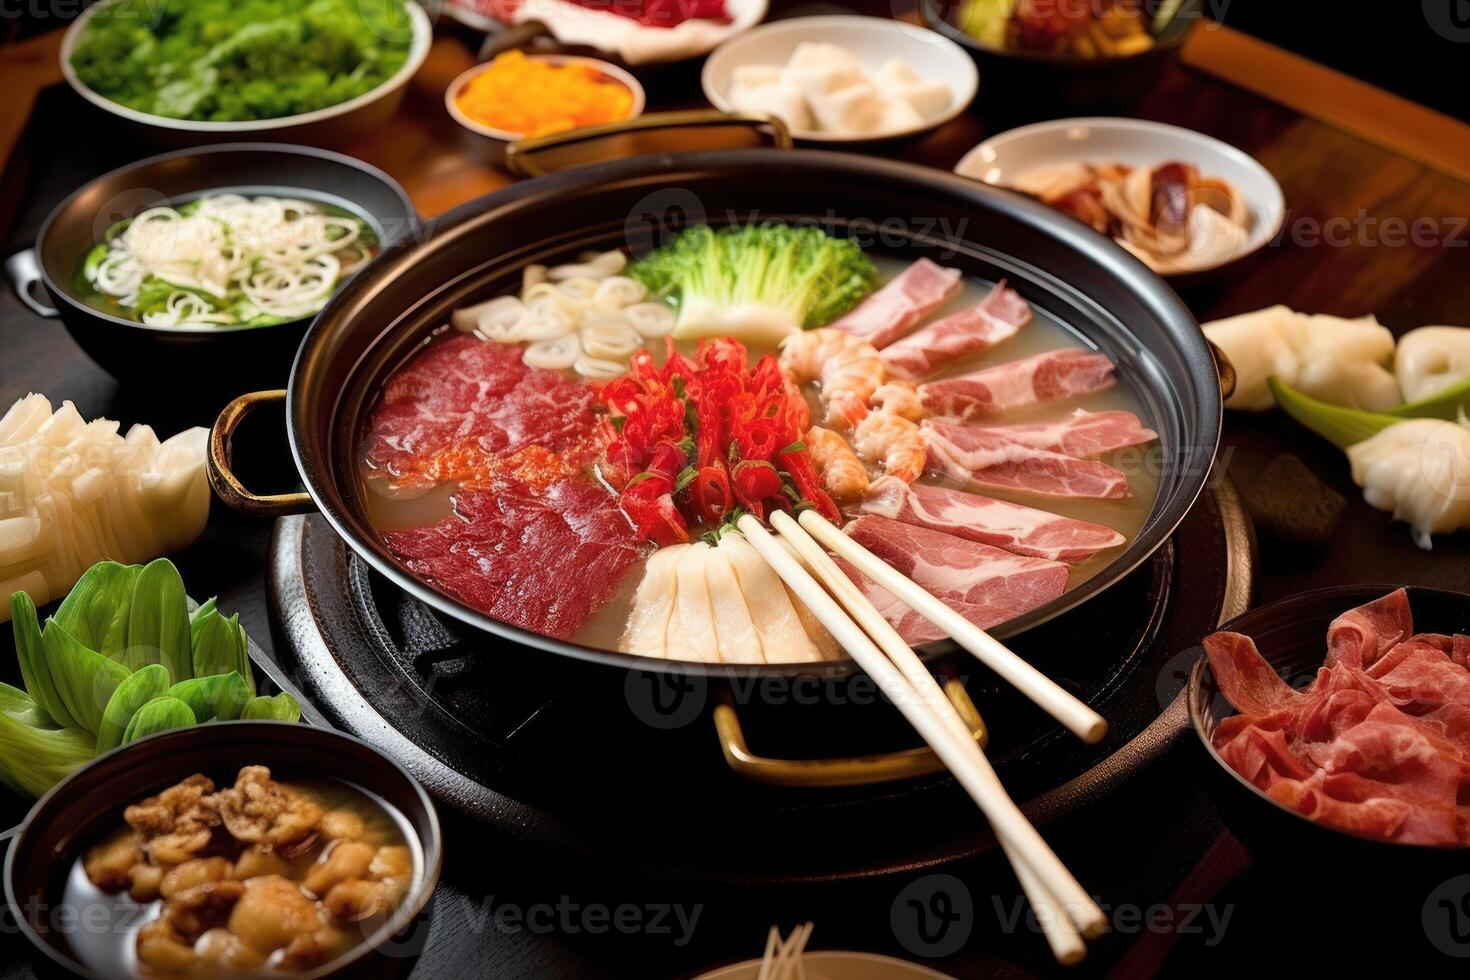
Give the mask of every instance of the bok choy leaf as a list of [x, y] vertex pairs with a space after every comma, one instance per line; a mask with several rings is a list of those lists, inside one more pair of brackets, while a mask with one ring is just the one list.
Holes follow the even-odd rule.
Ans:
[[236, 670], [225, 674], [220, 674], [208, 677], [198, 677], [175, 684], [167, 690], [167, 694], [188, 704], [198, 722], [202, 723], [211, 720], [237, 720], [254, 695], [254, 690]]
[[42, 646], [52, 681], [73, 725], [93, 734], [97, 734], [104, 710], [117, 688], [129, 675], [128, 668], [87, 648], [73, 637], [54, 618], [48, 620], [42, 634]]
[[93, 566], [83, 574], [63, 601], [53, 617], [81, 644], [115, 661], [122, 662], [128, 639], [129, 615], [135, 585], [143, 566], [104, 561]]
[[43, 728], [24, 724], [7, 712], [0, 712], [0, 783], [23, 795], [38, 797], [62, 779], [92, 759], [95, 754], [94, 740], [90, 734], [75, 728]]
[[144, 567], [139, 574], [133, 590], [129, 619], [126, 664], [131, 671], [150, 663], [160, 663], [168, 669], [170, 678], [175, 681], [192, 678], [191, 635], [188, 602], [182, 579], [173, 563], [165, 559], [157, 559]]
[[16, 592], [11, 596], [12, 628], [16, 646], [18, 663], [25, 687], [37, 706], [46, 717], [46, 721], [61, 727], [73, 727], [75, 723], [61, 699], [51, 676], [51, 669], [45, 653], [35, 605], [26, 592]]
[[100, 755], [122, 744], [126, 732], [134, 716], [147, 703], [169, 692], [169, 678], [167, 669], [160, 664], [148, 664], [136, 671], [118, 686], [104, 710], [96, 741], [96, 753]]
[[190, 727], [196, 724], [196, 718], [187, 704], [177, 698], [162, 696], [145, 703], [133, 716], [123, 737], [123, 744], [173, 729]]
[[295, 722], [300, 720], [301, 710], [300, 705], [292, 695], [285, 691], [272, 697], [255, 697], [245, 707], [240, 718], [247, 720], [266, 720]]

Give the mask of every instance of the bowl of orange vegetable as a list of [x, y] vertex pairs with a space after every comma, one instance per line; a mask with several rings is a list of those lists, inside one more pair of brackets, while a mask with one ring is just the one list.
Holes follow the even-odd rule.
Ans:
[[555, 135], [576, 129], [627, 122], [643, 113], [646, 95], [640, 83], [626, 70], [595, 58], [558, 54], [533, 54], [511, 49], [459, 75], [446, 90], [445, 102], [450, 115], [464, 128], [494, 141], [493, 152], [503, 156], [505, 143]]

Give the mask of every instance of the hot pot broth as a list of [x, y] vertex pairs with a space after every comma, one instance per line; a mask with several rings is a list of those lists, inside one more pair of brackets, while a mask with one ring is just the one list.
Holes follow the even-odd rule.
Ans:
[[[64, 883], [63, 902], [91, 917], [105, 909], [107, 928], [78, 930], [68, 938], [76, 958], [103, 977], [137, 977], [286, 975], [316, 968], [350, 951], [384, 924], [423, 873], [423, 856], [405, 817], [382, 799], [348, 783], [318, 777], [279, 780], [277, 786], [315, 806], [321, 815], [301, 838], [276, 844], [242, 842], [221, 826], [214, 829], [206, 846], [176, 863], [170, 836], [130, 855], [138, 836], [134, 818], [90, 843], [71, 865]], [[209, 888], [229, 888], [229, 895], [204, 896]], [[137, 826], [148, 826], [146, 816], [137, 817]], [[136, 802], [146, 807], [158, 797]]]
[[[968, 492], [1108, 528], [1131, 540], [1144, 524], [1154, 504], [1158, 487], [1157, 443], [1152, 441], [1095, 455], [1095, 461], [1114, 465], [1126, 478], [1127, 495], [1102, 499], [1047, 496], [1004, 486], [970, 486], [930, 464], [914, 481], [915, 487]], [[416, 529], [472, 524], [480, 515], [460, 510], [462, 486], [454, 481], [405, 487], [394, 467], [373, 459], [371, 430], [360, 455], [360, 497], [369, 520], [414, 574], [464, 600], [464, 591], [440, 580], [415, 552], [398, 547], [399, 535], [416, 533]], [[645, 547], [619, 569], [584, 615], [562, 638], [604, 650], [626, 650], [639, 619], [638, 607], [647, 603], [650, 562], [660, 551]], [[1024, 328], [986, 350], [962, 356], [925, 375], [924, 381], [940, 381], [1058, 350], [1088, 346], [1087, 341], [1042, 310], [1032, 310]], [[1131, 413], [1147, 424], [1143, 403], [1126, 382], [1076, 396], [1008, 410], [993, 424], [1016, 425], [1059, 421], [1075, 411]], [[919, 323], [928, 324], [978, 306], [997, 284], [966, 276], [949, 297], [928, 311]], [[1050, 569], [1059, 588], [1071, 589], [1107, 566], [1117, 551], [1116, 545], [1069, 558], [1064, 570]], [[463, 342], [453, 329], [444, 329], [389, 380], [386, 390], [423, 383], [413, 375], [413, 365], [436, 345]], [[587, 482], [609, 498], [621, 488], [616, 477], [604, 471], [599, 460], [593, 458], [585, 468]], [[800, 386], [813, 422], [824, 420], [823, 384], [815, 381]], [[875, 257], [878, 287], [901, 276], [910, 264], [894, 258]], [[780, 356], [775, 342], [745, 343], [751, 365], [764, 356]], [[500, 557], [526, 543], [512, 533], [495, 542], [493, 550]], [[688, 359], [696, 357], [701, 342], [691, 338], [674, 341], [673, 349]], [[561, 385], [585, 387], [589, 380], [570, 368], [556, 373]], [[370, 430], [402, 410], [382, 403], [369, 423]], [[885, 471], [881, 460], [861, 460], [869, 479], [877, 481]], [[659, 340], [645, 343], [657, 366], [667, 362]], [[713, 528], [695, 517], [688, 528], [692, 541]], [[841, 508], [848, 518], [860, 517], [861, 502], [847, 501]], [[560, 581], [555, 595], [578, 589], [577, 578]], [[441, 537], [433, 543], [451, 553], [459, 542]], [[799, 609], [795, 610], [810, 633], [821, 629]], [[901, 626], [900, 631], [916, 643], [930, 638]], [[834, 650], [817, 642], [816, 656], [836, 656]], [[967, 542], [968, 549], [990, 555], [987, 545]], [[397, 443], [399, 449], [412, 449], [413, 434]], [[415, 395], [426, 404], [436, 396], [425, 390]], [[524, 596], [528, 602], [548, 601], [533, 592]], [[494, 562], [481, 565], [492, 576]], [[1048, 570], [1025, 568], [1026, 575]], [[712, 586], [710, 603], [719, 605]]]
[[264, 186], [220, 188], [167, 201], [109, 226], [77, 268], [72, 285], [80, 299], [101, 313], [153, 326], [222, 328], [265, 326], [313, 316], [349, 276], [380, 251], [381, 230], [347, 201], [297, 188]]

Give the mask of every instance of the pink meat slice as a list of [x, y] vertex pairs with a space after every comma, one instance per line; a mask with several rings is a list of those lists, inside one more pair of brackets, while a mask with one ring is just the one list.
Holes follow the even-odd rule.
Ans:
[[933, 415], [966, 421], [996, 416], [1016, 409], [1104, 390], [1114, 384], [1114, 366], [1108, 356], [1077, 348], [1065, 348], [920, 385], [918, 391], [924, 405]]
[[1127, 538], [1111, 528], [992, 498], [943, 487], [907, 483], [895, 477], [882, 477], [871, 484], [858, 508], [861, 513], [875, 515], [994, 546], [1016, 554], [1070, 563], [1082, 562], [1104, 550], [1125, 544]]
[[1034, 448], [1011, 439], [993, 429], [955, 425], [925, 419], [921, 431], [928, 448], [928, 468], [958, 482], [1047, 496], [1101, 499], [1123, 498], [1129, 494], [1126, 474], [1100, 461], [1081, 459], [1044, 449]]
[[960, 270], [944, 268], [927, 259], [919, 259], [853, 309], [828, 326], [862, 338], [880, 350], [905, 334], [924, 317], [947, 301], [961, 286]]
[[383, 533], [386, 544], [411, 572], [453, 597], [501, 622], [560, 639], [571, 638], [593, 611], [605, 602], [628, 572], [650, 549], [639, 543], [613, 497], [587, 477], [577, 476], [553, 484], [540, 494], [513, 480], [491, 489], [462, 492], [454, 496], [454, 514], [426, 527]]
[[472, 445], [488, 456], [516, 453], [532, 444], [557, 455], [583, 446], [594, 428], [594, 394], [589, 386], [568, 380], [557, 372], [526, 366], [519, 347], [484, 342], [468, 334], [436, 338], [390, 378], [370, 418], [363, 451], [370, 466], [396, 474], [407, 472], [414, 463], [457, 446]]
[[[867, 598], [908, 644], [915, 646], [947, 638], [946, 634], [883, 587], [864, 575], [844, 559], [834, 556], [836, 562]], [[1002, 601], [992, 601], [976, 604], [941, 595], [941, 601], [983, 630], [992, 628], [1034, 608], [1010, 607]]]
[[1412, 635], [1412, 621], [1406, 589], [1399, 589], [1371, 603], [1346, 612], [1332, 621], [1327, 634], [1328, 664], [1340, 662], [1357, 669], [1368, 668], [1395, 644]]
[[962, 426], [926, 421], [932, 428], [949, 432], [951, 441], [985, 444], [998, 440], [1078, 458], [1088, 458], [1102, 455], [1127, 447], [1145, 444], [1157, 440], [1157, 434], [1143, 425], [1135, 414], [1122, 410], [1095, 412], [1077, 409], [1073, 414], [1059, 421], [991, 426]]
[[1068, 578], [1068, 566], [1058, 562], [1016, 555], [991, 546], [869, 514], [849, 524], [844, 530], [856, 541], [897, 570], [941, 599], [954, 599], [979, 606], [988, 605], [1015, 615], [1048, 602], [1064, 593]]
[[1222, 631], [1205, 637], [1203, 644], [1218, 686], [1229, 702], [1245, 715], [1267, 714], [1280, 708], [1293, 706], [1300, 695], [1284, 681], [1261, 655], [1251, 637], [1238, 633]]
[[1001, 281], [977, 305], [934, 321], [885, 348], [880, 356], [889, 374], [908, 380], [917, 380], [958, 359], [984, 351], [1015, 335], [1032, 317], [1031, 308], [1021, 296]]
[[1320, 822], [1354, 833], [1415, 844], [1447, 846], [1470, 844], [1466, 810], [1460, 803], [1470, 791], [1470, 673], [1456, 655], [1470, 650], [1470, 638], [1432, 634], [1414, 634], [1406, 593], [1402, 589], [1336, 617], [1328, 631], [1328, 659], [1305, 690], [1293, 691], [1268, 665], [1247, 636], [1220, 632], [1205, 639], [1206, 652], [1222, 692], [1241, 713], [1221, 721], [1213, 741], [1226, 762], [1273, 798]]

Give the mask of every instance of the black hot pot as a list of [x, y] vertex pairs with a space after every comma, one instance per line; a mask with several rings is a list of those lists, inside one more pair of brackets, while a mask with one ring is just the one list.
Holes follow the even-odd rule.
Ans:
[[[925, 255], [989, 279], [1005, 278], [1034, 305], [1071, 327], [1116, 361], [1120, 381], [1135, 389], [1162, 442], [1158, 497], [1143, 527], [1107, 568], [1057, 600], [992, 631], [999, 636], [1014, 635], [1100, 594], [1150, 557], [1173, 533], [1204, 487], [1218, 446], [1228, 365], [1218, 361], [1187, 308], [1165, 283], [1114, 243], [1074, 220], [1016, 194], [928, 168], [867, 157], [812, 151], [742, 150], [647, 156], [587, 167], [529, 181], [473, 201], [438, 219], [421, 239], [395, 244], [354, 277], [320, 313], [303, 340], [286, 390], [254, 392], [228, 405], [214, 427], [209, 464], [212, 485], [229, 506], [250, 513], [274, 517], [318, 509], [355, 552], [390, 581], [454, 620], [531, 650], [608, 666], [731, 678], [853, 673], [853, 663], [742, 665], [670, 663], [556, 640], [501, 623], [435, 590], [400, 567], [367, 519], [357, 480], [359, 435], [387, 376], [449, 320], [450, 311], [517, 287], [526, 264], [553, 262], [580, 251], [625, 246], [641, 253], [667, 232], [689, 223], [787, 219], [814, 220], [876, 241], [878, 249], [907, 259]], [[251, 494], [230, 469], [230, 437], [243, 416], [260, 404], [285, 399], [289, 442], [306, 492], [269, 496]], [[948, 648], [939, 644], [926, 654], [940, 657]]]

